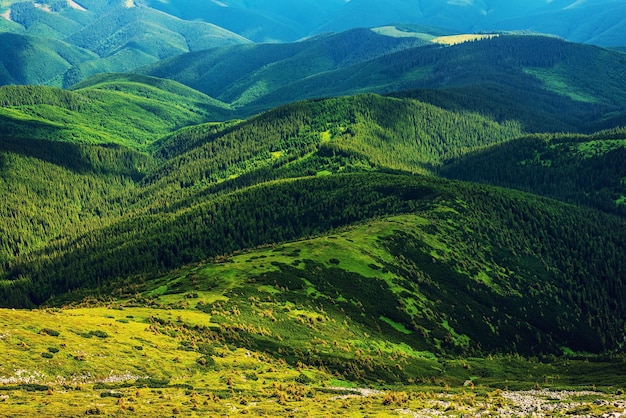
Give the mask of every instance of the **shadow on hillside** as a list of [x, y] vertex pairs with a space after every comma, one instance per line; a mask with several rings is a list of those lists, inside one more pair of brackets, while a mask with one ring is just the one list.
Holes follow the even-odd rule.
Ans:
[[[137, 180], [143, 176], [133, 167], [133, 161], [120, 153], [115, 152], [116, 145], [89, 145], [58, 141], [16, 137], [4, 135], [4, 129], [0, 128], [0, 153], [12, 153], [27, 157], [33, 158], [59, 166], [79, 174], [95, 173], [102, 174], [119, 174], [132, 177]], [[4, 155], [0, 163], [0, 175], [7, 170], [7, 160]], [[0, 126], [3, 126], [4, 118], [0, 117]], [[50, 130], [50, 125], [45, 127]], [[52, 133], [52, 137], [57, 136]]]

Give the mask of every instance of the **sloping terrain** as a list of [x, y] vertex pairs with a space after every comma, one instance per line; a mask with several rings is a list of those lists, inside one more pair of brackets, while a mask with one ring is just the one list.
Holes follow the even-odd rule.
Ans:
[[[130, 165], [145, 165], [145, 177], [128, 176], [126, 182], [84, 208], [83, 216], [101, 215], [102, 222], [76, 235], [61, 235], [6, 262], [3, 301], [5, 306], [66, 302], [82, 296], [115, 293], [126, 297], [168, 286], [169, 279], [157, 285], [151, 281], [172, 269], [252, 248], [334, 233], [337, 229], [374, 222], [376, 241], [362, 244], [371, 258], [345, 260], [350, 268], [342, 272], [342, 249], [335, 249], [332, 259], [296, 257], [299, 263], [263, 261], [260, 275], [252, 275], [253, 282], [292, 290], [287, 297], [297, 299], [297, 289], [307, 289], [302, 296], [322, 293], [321, 300], [336, 300], [342, 310], [367, 319], [399, 330], [399, 336], [421, 333], [421, 338], [401, 340], [418, 351], [473, 354], [489, 352], [559, 353], [562, 347], [598, 353], [621, 344], [623, 315], [615, 302], [623, 292], [622, 268], [624, 220], [522, 194], [409, 174], [427, 171], [453, 157], [462, 158], [468, 151], [511, 140], [522, 133], [516, 125], [500, 125], [476, 115], [461, 115], [415, 101], [368, 95], [300, 103], [281, 108], [240, 123], [188, 128], [153, 145], [155, 161], [129, 160]], [[360, 238], [346, 236], [345, 245]], [[293, 243], [293, 252], [307, 252]]]
[[393, 24], [419, 24], [447, 28], [458, 33], [486, 31], [526, 30], [555, 35], [572, 41], [607, 46], [626, 45], [623, 29], [625, 4], [623, 0], [589, 0], [585, 1], [567, 0], [558, 1], [526, 0], [503, 1], [495, 0], [441, 2], [436, 0], [396, 1], [379, 2], [372, 0], [359, 0], [343, 1], [335, 0], [315, 1], [302, 1], [295, 5], [284, 0], [244, 2], [236, 0], [226, 0], [218, 2], [206, 2], [200, 6], [189, 0], [171, 0], [167, 2], [156, 0], [147, 0], [150, 6], [189, 20], [199, 19], [216, 24], [258, 42], [276, 41], [289, 42], [323, 32], [340, 32], [356, 28], [383, 26]]
[[146, 150], [155, 138], [181, 127], [209, 120], [229, 112], [226, 107], [197, 92], [172, 82], [133, 75], [100, 77], [72, 92], [45, 87], [9, 86], [0, 88], [0, 125], [0, 179], [3, 201], [2, 216], [5, 221], [1, 227], [2, 245], [0, 258], [3, 262], [41, 247], [57, 236], [70, 236], [107, 223], [111, 216], [117, 216], [125, 210], [115, 201], [114, 196], [125, 190], [141, 179], [152, 162], [151, 157], [136, 150]]
[[[354, 62], [356, 49], [347, 46], [360, 43], [363, 38], [389, 45], [389, 36], [359, 31], [301, 44], [235, 47], [179, 56], [143, 70], [148, 74], [171, 78], [238, 107], [241, 115], [248, 115], [299, 99], [345, 95], [360, 92], [394, 93], [403, 90], [420, 90], [403, 94], [457, 110], [464, 109], [488, 115], [499, 121], [518, 120], [528, 131], [593, 131], [606, 127], [604, 119], [609, 122], [616, 112], [623, 112], [626, 99], [626, 91], [620, 81], [626, 58], [622, 53], [595, 47], [568, 43], [554, 38], [531, 36], [502, 36], [450, 46], [432, 45], [406, 49], [377, 58]], [[319, 42], [327, 42], [332, 51], [344, 51], [342, 55], [319, 54]], [[425, 42], [427, 38], [409, 37], [404, 39]], [[428, 89], [437, 89], [431, 96]], [[235, 67], [237, 71], [224, 71]]]
[[502, 21], [492, 23], [481, 28], [488, 30], [527, 30], [557, 35], [572, 42], [588, 43], [608, 47], [625, 45], [624, 32], [626, 25], [626, 3], [622, 1], [611, 1], [593, 0], [591, 1], [554, 1], [535, 10], [529, 15], [512, 18], [503, 16]]
[[[397, 34], [407, 33], [421, 27], [423, 41], [439, 33], [454, 35], [490, 31], [517, 30], [553, 34], [575, 42], [586, 42], [615, 47], [625, 46], [623, 10], [626, 6], [622, 0], [606, 2], [508, 2], [504, 4], [489, 2], [388, 2], [383, 5], [366, 0], [313, 2], [300, 2], [296, 5], [282, 1], [256, 2], [226, 1], [190, 5], [189, 1], [133, 1], [113, 0], [104, 2], [88, 1], [77, 2], [68, 0], [55, 2], [7, 1], [0, 4], [0, 31], [4, 36], [19, 35], [26, 38], [7, 37], [5, 45], [24, 45], [19, 48], [9, 48], [0, 55], [0, 64], [8, 69], [0, 80], [2, 84], [29, 83], [68, 87], [93, 75], [105, 72], [127, 72], [183, 53], [239, 44], [293, 42], [334, 32], [350, 31], [356, 28], [397, 26], [402, 28]], [[302, 51], [296, 46], [298, 56], [262, 69], [236, 85], [230, 95], [242, 95], [244, 104], [274, 90], [276, 82], [287, 74], [286, 83], [338, 68], [327, 50], [327, 44], [319, 50]], [[375, 39], [365, 31], [351, 32], [336, 48], [352, 47], [356, 51], [341, 64], [355, 63], [397, 50], [400, 46], [388, 40]], [[194, 87], [206, 92], [208, 75], [201, 74]], [[216, 63], [221, 69], [234, 60], [230, 57], [222, 57], [224, 61]], [[404, 42], [420, 39], [416, 36], [402, 36]], [[240, 68], [231, 66], [228, 72], [240, 73]], [[204, 60], [219, 59], [217, 54], [212, 58], [202, 55]], [[180, 81], [174, 68], [172, 77]], [[268, 53], [267, 48], [260, 46], [260, 51]], [[16, 57], [14, 51], [25, 51]], [[161, 71], [160, 77], [170, 77]], [[293, 96], [292, 100], [306, 98]]]
[[601, 132], [593, 135], [539, 135], [522, 138], [482, 150], [476, 153], [451, 162], [442, 168], [440, 173], [449, 177], [525, 190], [578, 204], [595, 207], [610, 213], [626, 214], [626, 172], [623, 163], [626, 150], [626, 132], [622, 129]]
[[4, 10], [2, 21], [4, 45], [11, 45], [0, 56], [0, 61], [9, 74], [0, 80], [0, 84], [45, 84], [60, 87], [68, 87], [94, 74], [106, 72], [122, 72], [153, 63], [170, 56], [191, 51], [250, 42], [245, 38], [209, 23], [184, 21], [156, 10], [119, 0], [104, 2], [55, 2], [50, 4], [31, 2], [15, 2], [1, 5]]
[[[591, 33], [601, 11], [596, 1], [438, 1], [375, 3], [368, 0], [312, 2], [222, 0], [197, 3], [178, 0], [157, 3], [162, 12], [149, 7], [151, 0], [85, 0], [48, 3], [1, 1], [0, 36], [17, 47], [0, 51], [0, 77], [8, 83], [30, 82], [73, 87], [69, 89], [28, 85], [0, 86], [0, 417], [138, 416], [454, 416], [620, 416], [626, 411], [625, 327], [626, 319], [626, 195], [624, 170], [626, 90], [622, 83], [626, 54], [543, 36], [463, 33], [404, 24], [315, 36], [296, 43], [257, 45], [201, 20], [209, 13], [257, 39], [274, 40], [339, 25], [390, 19], [399, 11], [406, 18], [474, 25], [559, 13], [581, 18], [580, 32]], [[115, 72], [208, 45], [230, 45], [176, 56], [144, 69], [150, 75]], [[604, 17], [596, 35], [609, 39], [621, 23]], [[605, 2], [607, 13], [620, 13], [621, 2]]]
[[[427, 44], [427, 40], [416, 37], [395, 37], [367, 29], [359, 29], [335, 35], [321, 36], [307, 41], [285, 44], [245, 45], [215, 49], [177, 56], [140, 70], [140, 72], [158, 77], [173, 79], [220, 100], [240, 107], [244, 106], [294, 82], [305, 79], [388, 55], [396, 51]], [[299, 99], [298, 94], [294, 92], [291, 102]], [[309, 95], [317, 93], [312, 90]]]
[[[515, 414], [543, 403], [554, 413], [603, 415], [623, 411], [624, 363], [623, 354], [626, 235], [626, 218], [513, 190], [438, 178], [432, 174], [474, 171], [479, 181], [489, 182], [487, 167], [511, 171], [531, 192], [544, 193], [528, 168], [539, 176], [555, 178], [551, 189], [587, 198], [585, 205], [600, 207], [607, 192], [620, 192], [619, 154], [623, 144], [623, 130], [584, 135], [527, 135], [522, 128], [535, 117], [499, 118], [484, 110], [487, 98], [465, 103], [469, 87], [411, 91], [387, 97], [371, 94], [292, 103], [241, 121], [199, 123], [231, 117], [229, 106], [176, 82], [140, 75], [118, 74], [96, 76], [70, 90], [18, 85], [1, 88], [0, 209], [0, 305], [11, 309], [0, 309], [0, 414], [11, 416], [62, 416], [120, 414], [131, 416], [254, 413], [278, 416], [300, 411], [361, 415], [365, 409], [383, 416], [404, 413], [478, 414], [487, 409], [495, 415]], [[520, 54], [516, 59], [527, 77], [545, 76], [543, 60]], [[598, 82], [599, 109], [617, 109], [621, 91], [606, 91], [607, 80]], [[591, 180], [606, 175], [609, 186], [567, 183], [587, 172]], [[521, 405], [516, 390], [533, 388], [531, 407]], [[541, 392], [540, 388], [595, 390], [580, 393]], [[422, 94], [442, 102], [442, 108], [414, 99]]]
[[86, 61], [96, 59], [97, 55], [87, 50], [79, 48], [62, 41], [9, 33], [0, 33], [0, 42], [4, 45], [10, 45], [10, 48], [1, 48], [0, 53], [0, 85], [21, 84], [32, 84], [36, 85], [57, 84], [61, 83], [61, 76], [74, 66]]

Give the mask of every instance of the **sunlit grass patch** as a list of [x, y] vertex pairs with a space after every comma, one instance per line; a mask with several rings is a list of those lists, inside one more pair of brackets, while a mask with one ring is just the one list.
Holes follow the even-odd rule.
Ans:
[[466, 42], [481, 40], [485, 39], [489, 39], [499, 36], [496, 34], [460, 34], [458, 35], [442, 36], [431, 39], [431, 42], [440, 44], [449, 45], [454, 45]]

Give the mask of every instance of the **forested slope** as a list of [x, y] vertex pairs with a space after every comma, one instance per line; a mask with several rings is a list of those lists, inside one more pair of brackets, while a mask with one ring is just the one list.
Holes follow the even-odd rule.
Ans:
[[561, 134], [524, 137], [477, 152], [450, 162], [439, 170], [441, 174], [448, 177], [492, 184], [529, 191], [535, 193], [578, 204], [594, 207], [610, 213], [626, 215], [626, 185], [623, 180], [626, 176], [626, 168], [623, 163], [626, 154], [626, 131], [622, 128], [589, 135], [573, 135]]
[[[227, 103], [242, 107], [284, 86], [300, 80], [388, 55], [400, 50], [428, 44], [428, 40], [417, 37], [394, 37], [369, 29], [355, 29], [344, 33], [323, 35], [297, 42], [284, 44], [239, 45], [223, 48], [216, 48], [177, 56], [140, 69], [140, 73], [175, 80]], [[294, 94], [289, 103], [303, 98]]]
[[622, 54], [595, 47], [567, 43], [558, 39], [536, 36], [516, 36], [508, 35], [445, 47], [435, 46], [410, 49], [354, 66], [298, 80], [294, 80], [248, 104], [244, 110], [252, 111], [290, 102], [295, 98], [326, 97], [365, 91], [392, 94], [404, 90], [419, 90], [414, 97], [428, 101], [429, 96], [420, 92], [425, 89], [443, 90], [445, 96], [432, 95], [433, 103], [439, 106], [451, 105], [455, 109], [464, 109], [490, 116], [500, 121], [515, 120], [520, 121], [526, 130], [538, 132], [579, 131], [593, 131], [615, 112], [623, 112], [626, 92], [619, 82], [626, 57]]
[[7, 86], [0, 88], [0, 180], [3, 205], [0, 210], [2, 214], [0, 259], [4, 263], [40, 248], [56, 237], [73, 237], [106, 224], [127, 211], [118, 199], [144, 177], [154, 163], [154, 159], [144, 152], [152, 141], [176, 128], [212, 119], [215, 114], [227, 114], [229, 109], [204, 95], [172, 82], [136, 76], [105, 76], [75, 91], [31, 86]]
[[[152, 85], [140, 84], [131, 79], [124, 81], [116, 77], [98, 79], [72, 93], [48, 88], [5, 87], [7, 104], [16, 105], [6, 107], [5, 139], [3, 143], [5, 195], [10, 222], [5, 233], [7, 245], [3, 254], [5, 261], [27, 255], [53, 239], [61, 239], [65, 246], [80, 232], [96, 229], [120, 218], [133, 230], [134, 215], [176, 213], [201, 202], [208, 197], [272, 180], [346, 171], [373, 171], [378, 167], [424, 173], [446, 159], [489, 144], [514, 138], [521, 133], [516, 125], [499, 125], [476, 115], [460, 115], [411, 100], [403, 100], [370, 95], [293, 104], [239, 123], [210, 124], [188, 127], [151, 144], [146, 139], [154, 137], [158, 125], [148, 132], [140, 132], [144, 141], [131, 140], [123, 127], [134, 123], [134, 118], [142, 118], [145, 124], [158, 117], [158, 106], [179, 89], [189, 98], [198, 100], [181, 87], [161, 80], [147, 79]], [[95, 142], [85, 135], [93, 130], [92, 121], [118, 114], [108, 110], [119, 105], [117, 101], [104, 102], [108, 107], [102, 107], [90, 97], [140, 97], [150, 104], [143, 113], [126, 112], [125, 119], [103, 119], [107, 124]], [[24, 112], [59, 118], [48, 109], [64, 109], [64, 126], [41, 120], [24, 119]], [[197, 113], [170, 113], [170, 119], [158, 120], [163, 126], [175, 122], [178, 115], [193, 119]], [[54, 175], [46, 178], [37, 175], [24, 178], [17, 174], [29, 170], [41, 172], [47, 168]], [[74, 184], [74, 194], [59, 194], [58, 183]], [[46, 228], [21, 225], [31, 215]], [[64, 210], [36, 212], [28, 208], [62, 206]], [[73, 233], [60, 226], [74, 222]], [[137, 153], [137, 149], [150, 150], [152, 155]], [[392, 156], [383, 151], [387, 146], [394, 150]], [[162, 82], [168, 91], [157, 87]]]
[[[53, 142], [23, 137], [5, 143], [3, 180], [16, 203], [6, 209], [17, 220], [35, 215], [43, 227], [31, 230], [16, 221], [7, 226], [1, 295], [4, 307], [62, 303], [90, 296], [112, 295], [123, 297], [155, 291], [162, 275], [191, 263], [207, 263], [238, 251], [290, 242], [295, 252], [299, 240], [396, 216], [405, 216], [394, 231], [380, 236], [377, 246], [362, 249], [381, 256], [372, 263], [395, 275], [392, 282], [371, 281], [343, 270], [339, 258], [320, 270], [319, 259], [302, 259], [297, 272], [287, 265], [273, 265], [272, 274], [253, 278], [293, 290], [307, 284], [293, 277], [296, 272], [325, 294], [344, 295], [355, 282], [371, 290], [382, 286], [386, 306], [376, 303], [368, 291], [350, 296], [378, 324], [425, 335], [424, 339], [405, 339], [412, 347], [443, 352], [500, 352], [557, 353], [562, 345], [578, 350], [599, 352], [620, 347], [625, 313], [617, 302], [624, 293], [623, 266], [625, 219], [504, 189], [448, 181], [415, 173], [431, 173], [452, 159], [460, 162], [467, 153], [497, 145], [504, 148], [523, 133], [516, 123], [499, 124], [478, 115], [448, 111], [410, 99], [365, 95], [290, 104], [242, 122], [216, 123], [188, 127], [150, 143], [149, 155], [118, 145]], [[123, 82], [102, 78], [72, 93], [35, 88], [34, 100], [70, 107], [81, 103], [83, 91], [115, 93], [117, 85], [126, 94], [158, 91], [160, 83], [181, 92], [166, 82], [151, 79], [151, 87], [141, 87], [132, 78]], [[52, 179], [19, 180], [20, 170], [55, 173]], [[45, 205], [48, 198], [67, 208], [43, 213], [28, 209]], [[55, 181], [77, 185], [71, 188], [55, 188]], [[388, 293], [386, 286], [406, 289]], [[20, 235], [29, 239], [28, 245], [20, 244]]]

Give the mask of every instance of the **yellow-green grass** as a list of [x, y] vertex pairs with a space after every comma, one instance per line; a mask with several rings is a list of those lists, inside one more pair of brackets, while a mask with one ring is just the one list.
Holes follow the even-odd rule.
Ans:
[[[178, 350], [179, 342], [176, 338], [156, 333], [151, 329], [147, 317], [154, 316], [166, 318], [173, 316], [171, 312], [150, 310], [139, 308], [116, 310], [101, 308], [33, 311], [0, 310], [0, 326], [2, 337], [0, 343], [2, 347], [0, 371], [0, 379], [6, 383], [32, 382], [40, 384], [108, 380], [129, 380], [144, 377], [161, 378], [185, 374], [184, 369], [195, 362], [197, 354]], [[189, 312], [183, 316], [191, 321], [200, 321]], [[208, 322], [208, 317], [201, 322]]]
[[450, 45], [450, 46], [462, 43], [487, 39], [489, 39], [499, 36], [496, 34], [460, 34], [456, 35], [442, 36], [431, 39], [431, 42], [444, 45]]

